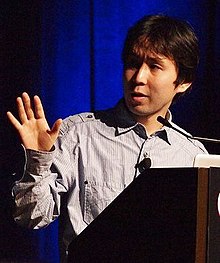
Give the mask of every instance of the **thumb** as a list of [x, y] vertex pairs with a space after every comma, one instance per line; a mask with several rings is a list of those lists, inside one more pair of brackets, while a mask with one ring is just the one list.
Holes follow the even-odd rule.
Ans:
[[57, 138], [59, 133], [60, 127], [62, 123], [62, 119], [58, 119], [54, 124], [52, 128], [49, 132], [49, 133], [51, 136], [52, 137], [55, 139]]

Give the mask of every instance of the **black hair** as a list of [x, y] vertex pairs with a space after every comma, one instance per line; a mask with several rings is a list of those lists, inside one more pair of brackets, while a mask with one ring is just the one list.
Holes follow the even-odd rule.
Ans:
[[164, 15], [148, 15], [150, 16], [145, 16], [135, 23], [128, 31], [124, 46], [122, 53], [122, 59], [124, 67], [126, 69], [129, 58], [132, 54], [140, 55], [139, 53], [146, 56], [146, 53], [151, 52], [165, 56], [173, 60], [177, 69], [177, 78], [174, 83], [177, 87], [180, 84], [193, 82], [199, 60], [199, 55], [198, 40], [194, 31], [190, 24], [188, 22]]

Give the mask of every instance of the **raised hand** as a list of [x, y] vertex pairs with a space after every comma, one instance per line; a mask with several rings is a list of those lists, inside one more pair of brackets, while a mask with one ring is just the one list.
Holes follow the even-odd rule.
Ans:
[[25, 91], [21, 97], [17, 97], [17, 104], [20, 121], [15, 118], [11, 112], [6, 112], [9, 119], [18, 132], [20, 136], [22, 143], [26, 149], [39, 150], [44, 151], [48, 151], [51, 149], [57, 138], [62, 121], [60, 118], [56, 121], [51, 130], [45, 117], [43, 107], [40, 99], [38, 96], [34, 96], [34, 108], [32, 108], [31, 101], [29, 96]]

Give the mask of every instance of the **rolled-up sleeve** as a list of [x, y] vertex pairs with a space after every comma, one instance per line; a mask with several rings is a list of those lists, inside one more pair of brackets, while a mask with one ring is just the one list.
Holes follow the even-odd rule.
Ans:
[[50, 171], [54, 154], [55, 154], [55, 151], [46, 153], [47, 152], [41, 152], [30, 150], [26, 150], [26, 165], [24, 174], [21, 180], [15, 183], [13, 190], [13, 194], [15, 201], [16, 206], [14, 216], [15, 219], [18, 224], [31, 228], [38, 228], [46, 226], [54, 220], [59, 214], [60, 200], [57, 196], [57, 194], [61, 189], [58, 190], [56, 183], [57, 174]]
[[[68, 141], [68, 136], [61, 131], [61, 133], [55, 145], [50, 152], [37, 151], [26, 149], [25, 154], [26, 159], [24, 173], [20, 181], [16, 181], [12, 191], [15, 202], [15, 207], [14, 218], [17, 223], [26, 227], [37, 229], [48, 225], [58, 217], [60, 213], [61, 200], [62, 194], [66, 192], [74, 179], [72, 174], [75, 174], [74, 163], [74, 158], [73, 151], [70, 150], [72, 143]], [[75, 140], [73, 143], [77, 144]]]

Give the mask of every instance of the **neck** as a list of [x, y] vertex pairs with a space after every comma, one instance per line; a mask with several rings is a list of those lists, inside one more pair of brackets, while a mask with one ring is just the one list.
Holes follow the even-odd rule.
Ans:
[[[135, 116], [135, 120], [140, 123], [144, 126], [146, 130], [149, 135], [153, 134], [157, 131], [161, 129], [163, 126], [162, 124], [157, 121], [157, 117], [160, 115], [152, 115], [154, 116]], [[164, 115], [161, 115], [159, 116], [165, 117], [165, 113]]]

